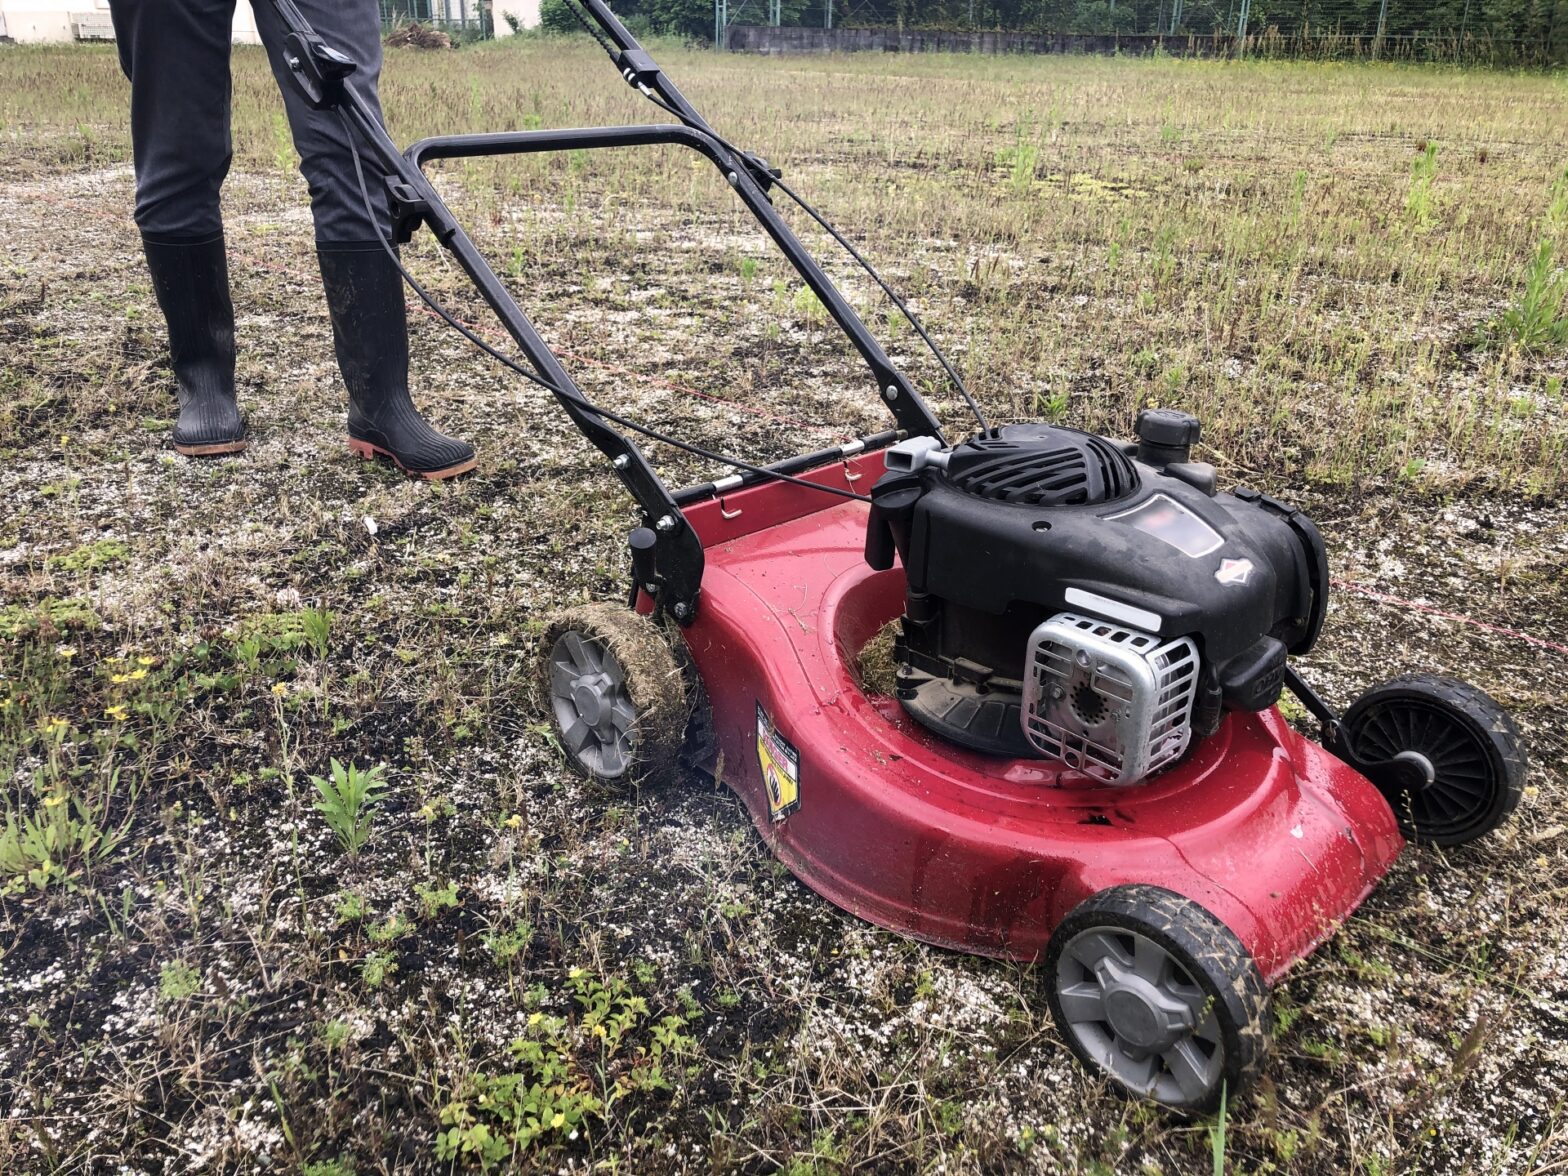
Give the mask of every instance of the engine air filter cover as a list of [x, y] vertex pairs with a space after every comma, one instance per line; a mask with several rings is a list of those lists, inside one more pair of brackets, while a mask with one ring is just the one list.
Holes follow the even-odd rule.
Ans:
[[1111, 784], [1133, 784], [1177, 760], [1186, 750], [1192, 736], [1190, 718], [1201, 666], [1196, 645], [1188, 636], [1169, 641], [1099, 619], [1061, 612], [1039, 625], [1030, 636], [1025, 667], [1022, 721], [1026, 737], [1037, 752]]
[[1135, 491], [1140, 483], [1135, 466], [1117, 445], [1104, 438], [1065, 427], [1040, 424], [1017, 424], [991, 429], [954, 448], [945, 466], [948, 482], [975, 496], [999, 501], [1044, 506], [1091, 505], [1115, 501]]

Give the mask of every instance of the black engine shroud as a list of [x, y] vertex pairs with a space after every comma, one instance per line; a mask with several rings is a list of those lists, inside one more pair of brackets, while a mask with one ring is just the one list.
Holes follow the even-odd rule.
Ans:
[[1136, 446], [1049, 424], [1017, 424], [989, 430], [947, 451], [928, 441], [907, 442], [889, 453], [889, 470], [875, 485], [865, 553], [873, 568], [891, 568], [896, 550], [907, 575], [907, 607], [896, 649], [899, 697], [907, 710], [926, 726], [961, 744], [1001, 755], [1038, 756], [1020, 722], [1029, 635], [1044, 621], [1063, 612], [1101, 618], [1159, 638], [1192, 637], [1202, 658], [1191, 722], [1196, 739], [1214, 732], [1222, 709], [1261, 710], [1278, 701], [1288, 653], [1305, 653], [1318, 637], [1326, 608], [1328, 576], [1323, 540], [1307, 516], [1248, 488], [1218, 494], [1213, 467], [1188, 460], [1199, 423], [1184, 414], [1155, 409], [1140, 414]]

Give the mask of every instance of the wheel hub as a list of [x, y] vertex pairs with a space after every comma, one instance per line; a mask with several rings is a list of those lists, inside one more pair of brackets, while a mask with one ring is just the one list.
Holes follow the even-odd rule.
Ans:
[[603, 722], [609, 706], [612, 683], [609, 675], [601, 672], [581, 676], [573, 679], [570, 685], [571, 698], [578, 714], [589, 727], [598, 729]]
[[1191, 1010], [1187, 1003], [1112, 959], [1101, 960], [1097, 973], [1101, 982], [1106, 1021], [1126, 1052], [1138, 1057], [1163, 1052], [1191, 1033], [1194, 1026]]
[[1433, 763], [1427, 756], [1415, 751], [1406, 750], [1398, 752], [1392, 759], [1392, 763], [1397, 765], [1410, 790], [1419, 792], [1430, 787], [1435, 783], [1436, 773]]
[[574, 630], [563, 633], [550, 652], [548, 669], [551, 700], [563, 743], [596, 778], [613, 779], [623, 774], [633, 762], [632, 734], [637, 711], [627, 692], [625, 671], [612, 649]]

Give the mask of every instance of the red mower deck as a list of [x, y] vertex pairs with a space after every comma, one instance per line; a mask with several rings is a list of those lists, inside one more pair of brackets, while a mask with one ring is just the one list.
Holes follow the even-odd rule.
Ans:
[[[1231, 927], [1271, 983], [1334, 931], [1386, 872], [1404, 845], [1389, 804], [1363, 776], [1290, 728], [1276, 708], [1260, 715], [1234, 714], [1184, 762], [1142, 787], [1108, 787], [1048, 760], [999, 760], [945, 743], [908, 718], [895, 699], [864, 693], [854, 665], [861, 648], [903, 609], [903, 571], [873, 572], [864, 560], [867, 507], [782, 482], [757, 486], [686, 510], [707, 551], [702, 611], [684, 636], [708, 692], [726, 783], [743, 799], [763, 839], [797, 877], [832, 903], [875, 924], [945, 947], [1027, 961], [1038, 958], [1058, 923], [1088, 895], [1125, 883], [1153, 884], [1194, 900]], [[776, 820], [759, 753], [759, 709], [799, 755], [797, 806]], [[810, 475], [838, 486], [876, 470], [876, 458], [863, 458]]]

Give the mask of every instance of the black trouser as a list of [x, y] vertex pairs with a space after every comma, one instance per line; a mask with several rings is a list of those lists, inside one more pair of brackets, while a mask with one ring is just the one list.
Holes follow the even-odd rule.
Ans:
[[[145, 238], [159, 243], [180, 244], [214, 240], [222, 231], [219, 193], [230, 166], [231, 28], [236, 0], [109, 0], [122, 67], [132, 83], [131, 120], [137, 190], [135, 219]], [[280, 56], [285, 30], [271, 0], [254, 0], [257, 25], [282, 93], [302, 172], [309, 184], [318, 246], [374, 243], [377, 237], [360, 195], [346, 131], [335, 113], [313, 111], [294, 91]], [[379, 118], [377, 87], [382, 57], [379, 4], [374, 0], [295, 0], [298, 8], [327, 43], [351, 56], [358, 64], [353, 83]], [[384, 188], [382, 168], [370, 157], [364, 159], [366, 184], [385, 229], [385, 211], [375, 198]]]

